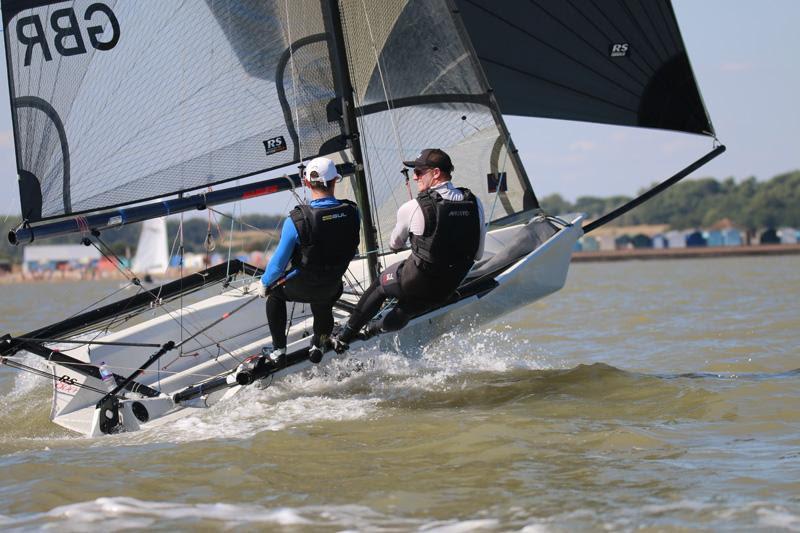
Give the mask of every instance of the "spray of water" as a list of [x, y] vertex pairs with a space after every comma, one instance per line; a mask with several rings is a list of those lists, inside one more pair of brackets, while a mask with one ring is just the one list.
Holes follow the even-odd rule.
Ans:
[[514, 370], [536, 370], [548, 367], [545, 355], [532, 353], [536, 350], [526, 339], [517, 337], [511, 328], [473, 330], [465, 334], [446, 334], [411, 356], [401, 353], [371, 349], [362, 349], [343, 359], [332, 359], [301, 373], [290, 375], [265, 387], [252, 386], [244, 388], [236, 395], [203, 410], [198, 410], [170, 425], [169, 432], [157, 427], [132, 435], [110, 437], [122, 444], [139, 444], [155, 442], [183, 442], [219, 438], [249, 438], [262, 431], [280, 431], [288, 427], [326, 421], [347, 421], [382, 416], [395, 400], [408, 401], [431, 393], [463, 388], [471, 376], [482, 373], [502, 373]]

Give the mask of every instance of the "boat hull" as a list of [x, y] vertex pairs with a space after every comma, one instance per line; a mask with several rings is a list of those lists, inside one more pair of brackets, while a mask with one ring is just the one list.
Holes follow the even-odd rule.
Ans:
[[[456, 332], [485, 324], [559, 290], [565, 283], [572, 252], [576, 241], [582, 234], [579, 218], [571, 224], [561, 229], [534, 250], [495, 273], [486, 274], [466, 284], [464, 288], [474, 287], [466, 296], [414, 319], [401, 331], [383, 335], [367, 342], [366, 347], [379, 347], [383, 350], [413, 351], [445, 333]], [[242, 387], [236, 384], [188, 402], [174, 402], [173, 395], [207, 377], [229, 374], [247, 357], [258, 353], [270, 341], [262, 304], [257, 298], [253, 303], [208, 331], [206, 336], [186, 345], [182, 354], [166, 354], [164, 366], [157, 372], [145, 374], [137, 380], [163, 392], [157, 398], [128, 398], [120, 401], [121, 430], [128, 431], [164, 424], [213, 404], [223, 398], [234, 395]], [[254, 293], [242, 289], [229, 291], [107, 336], [104, 340], [151, 342], [163, 342], [176, 336], [176, 312], [183, 321], [180, 325], [186, 334], [241, 306]], [[54, 387], [53, 422], [86, 435], [101, 435], [99, 419], [104, 414], [94, 406], [101, 396], [96, 392], [78, 387], [65, 387], [63, 383]], [[125, 375], [145, 361], [150, 353], [142, 350], [97, 346], [83, 354], [83, 359], [94, 364], [104, 361], [118, 374]], [[308, 343], [307, 335], [313, 326], [310, 312], [302, 307], [295, 315], [288, 337], [288, 351], [304, 349]], [[71, 380], [102, 389], [100, 381], [54, 364], [54, 375], [68, 374]], [[490, 232], [487, 249], [502, 247], [517, 230], [513, 227]], [[312, 365], [307, 360], [274, 372], [273, 378], [304, 371]], [[349, 314], [335, 308], [335, 319], [342, 324]], [[386, 265], [407, 256], [408, 251], [387, 258]], [[230, 339], [215, 344], [208, 339]], [[361, 265], [354, 265], [356, 272]]]

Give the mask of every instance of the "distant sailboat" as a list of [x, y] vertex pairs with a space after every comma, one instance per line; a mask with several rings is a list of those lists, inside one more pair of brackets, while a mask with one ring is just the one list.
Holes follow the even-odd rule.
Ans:
[[167, 237], [166, 219], [163, 217], [144, 221], [135, 254], [132, 260], [131, 270], [136, 274], [144, 277], [145, 281], [150, 281], [151, 275], [164, 275], [169, 265], [169, 259]]

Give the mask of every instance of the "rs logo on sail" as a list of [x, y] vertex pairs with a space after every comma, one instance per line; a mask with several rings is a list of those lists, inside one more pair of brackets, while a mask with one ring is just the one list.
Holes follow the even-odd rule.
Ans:
[[[83, 14], [83, 20], [91, 24], [85, 27], [90, 45], [95, 49], [103, 51], [112, 49], [118, 42], [120, 35], [120, 28], [117, 18], [110, 7], [101, 3], [93, 3], [87, 7]], [[50, 26], [55, 33], [52, 37], [52, 45], [61, 56], [69, 56], [81, 54], [85, 54], [87, 50], [82, 32], [74, 8], [65, 8], [53, 11], [49, 18]], [[38, 14], [21, 17], [17, 20], [16, 29], [16, 35], [19, 42], [25, 46], [24, 66], [30, 66], [33, 51], [37, 46], [41, 47], [41, 53], [46, 61], [52, 61], [52, 53], [42, 21]], [[101, 40], [101, 36], [106, 33], [105, 25], [110, 25], [111, 35], [106, 40]]]

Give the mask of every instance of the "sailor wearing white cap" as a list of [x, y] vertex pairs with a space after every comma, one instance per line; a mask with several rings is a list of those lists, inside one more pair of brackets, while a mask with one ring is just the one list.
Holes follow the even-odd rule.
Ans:
[[321, 361], [325, 345], [333, 327], [332, 306], [343, 291], [342, 278], [357, 251], [359, 240], [359, 213], [355, 204], [347, 200], [337, 200], [334, 195], [336, 180], [341, 177], [331, 159], [319, 157], [309, 162], [304, 171], [303, 184], [310, 189], [312, 199], [311, 203], [297, 205], [284, 222], [279, 243], [261, 279], [262, 287], [267, 287], [283, 276], [287, 271], [297, 269], [298, 274], [270, 292], [266, 302], [267, 317], [274, 348], [267, 356], [277, 365], [286, 352], [287, 301], [309, 303], [313, 314], [314, 324], [309, 359], [316, 364]]

